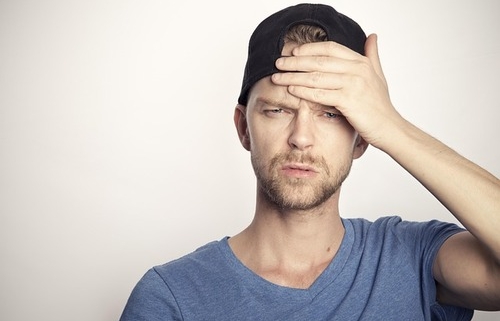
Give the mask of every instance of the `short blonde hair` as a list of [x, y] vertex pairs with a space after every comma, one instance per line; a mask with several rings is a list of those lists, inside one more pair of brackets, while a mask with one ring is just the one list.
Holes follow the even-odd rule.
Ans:
[[316, 42], [327, 41], [327, 35], [325, 31], [321, 28], [317, 26], [311, 25], [306, 25], [300, 24], [291, 27], [287, 32], [284, 38], [285, 43], [291, 42], [296, 43], [300, 45], [307, 43]]

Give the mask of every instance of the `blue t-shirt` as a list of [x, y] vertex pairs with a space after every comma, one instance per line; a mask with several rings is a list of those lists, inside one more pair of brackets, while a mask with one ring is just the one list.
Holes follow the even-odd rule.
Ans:
[[400, 321], [421, 320], [472, 320], [473, 310], [441, 305], [436, 302], [436, 289], [432, 271], [433, 262], [440, 247], [447, 238], [462, 230], [456, 225], [437, 221], [423, 222], [402, 221], [399, 217], [385, 217], [372, 222], [362, 219], [343, 219], [345, 234], [341, 245], [335, 257], [324, 271], [308, 289], [297, 289], [276, 285], [260, 277], [244, 266], [234, 255], [227, 242], [228, 238], [212, 242], [181, 258], [149, 270], [135, 287], [122, 314], [121, 321], [194, 320], [273, 320], [301, 321], [338, 320]]

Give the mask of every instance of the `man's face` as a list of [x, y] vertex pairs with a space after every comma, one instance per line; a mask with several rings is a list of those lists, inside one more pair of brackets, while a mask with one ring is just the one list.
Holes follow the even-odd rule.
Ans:
[[288, 93], [286, 87], [274, 85], [268, 76], [256, 83], [250, 93], [246, 111], [247, 132], [252, 163], [258, 182], [258, 187], [269, 200], [280, 208], [302, 210], [311, 209], [323, 203], [336, 193], [349, 172], [353, 158], [361, 155], [356, 147], [358, 135], [345, 119], [335, 108], [312, 103], [298, 98]]

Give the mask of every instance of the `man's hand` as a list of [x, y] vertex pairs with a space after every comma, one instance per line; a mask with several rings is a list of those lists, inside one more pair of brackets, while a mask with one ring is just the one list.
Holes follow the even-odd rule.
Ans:
[[376, 35], [372, 34], [368, 38], [365, 45], [366, 57], [346, 47], [334, 42], [320, 42], [304, 44], [293, 49], [292, 56], [279, 58], [276, 63], [277, 68], [286, 72], [272, 75], [272, 80], [275, 84], [287, 86], [290, 93], [297, 97], [329, 106], [334, 106], [342, 113], [361, 136], [369, 143], [377, 147], [382, 147], [385, 138], [391, 137], [390, 129], [402, 125], [404, 121], [394, 108], [390, 100], [386, 81], [379, 60]]

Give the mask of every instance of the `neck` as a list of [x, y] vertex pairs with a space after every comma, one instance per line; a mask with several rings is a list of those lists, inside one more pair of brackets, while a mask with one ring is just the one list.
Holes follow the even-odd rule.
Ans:
[[332, 260], [340, 246], [344, 233], [344, 228], [338, 210], [338, 193], [335, 193], [331, 198], [319, 206], [310, 210], [284, 210], [278, 208], [261, 197], [257, 199], [257, 205], [254, 220], [245, 230], [230, 239], [229, 243], [235, 254], [245, 265], [256, 273], [272, 282], [294, 287], [308, 287]]

